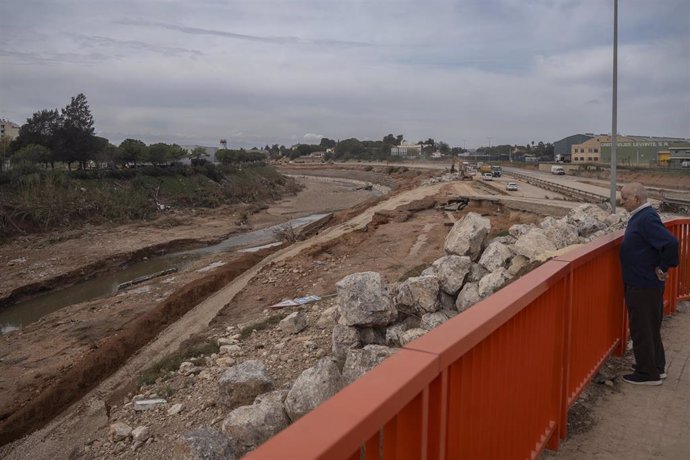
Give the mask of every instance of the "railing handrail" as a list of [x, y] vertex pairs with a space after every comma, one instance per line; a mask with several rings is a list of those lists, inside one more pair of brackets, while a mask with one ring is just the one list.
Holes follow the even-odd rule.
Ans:
[[[382, 363], [248, 455], [248, 459], [309, 459], [360, 458], [360, 447], [368, 458], [414, 458], [450, 458], [457, 453], [457, 440], [447, 432], [452, 423], [455, 436], [459, 431], [457, 418], [466, 415], [457, 408], [468, 407], [466, 402], [460, 403], [465, 368], [474, 369], [471, 355], [480, 353], [476, 347], [499, 335], [495, 340], [505, 342], [511, 333], [506, 327], [516, 321], [515, 331], [519, 333], [530, 308], [544, 310], [549, 314], [545, 324], [554, 324], [561, 331], [552, 336], [553, 351], [542, 368], [549, 370], [554, 382], [548, 384], [543, 398], [548, 400], [540, 414], [541, 418], [530, 431], [517, 433], [527, 438], [510, 455], [534, 457], [546, 446], [556, 448], [566, 433], [567, 410], [572, 401], [611, 351], [622, 352], [626, 342], [626, 321], [618, 263], [618, 250], [624, 232], [620, 231], [605, 236], [549, 261], [404, 347]], [[665, 223], [680, 240], [681, 266], [670, 271], [666, 312], [674, 312], [677, 300], [690, 298], [690, 218], [678, 218]], [[610, 305], [588, 308], [593, 301], [574, 287], [578, 279], [586, 279], [592, 272], [608, 276], [603, 288]], [[505, 458], [505, 451], [493, 450], [490, 438], [485, 457]], [[601, 325], [591, 331], [592, 311], [599, 316], [594, 317]], [[572, 341], [571, 334], [580, 334], [582, 341]], [[502, 382], [486, 382], [492, 389]], [[539, 312], [530, 314], [537, 319]]]

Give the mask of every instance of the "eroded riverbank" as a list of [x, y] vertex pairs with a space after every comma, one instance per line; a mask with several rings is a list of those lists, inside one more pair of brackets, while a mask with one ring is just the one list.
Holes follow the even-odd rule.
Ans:
[[[190, 308], [276, 249], [272, 248], [256, 253], [239, 255], [228, 252], [204, 256], [194, 261], [182, 272], [167, 276], [115, 295], [73, 305], [46, 316], [22, 330], [0, 337], [0, 431], [3, 443], [39, 426], [68, 404], [117, 368], [135, 351]], [[194, 216], [188, 221], [166, 229], [164, 221], [182, 217], [168, 215], [152, 225], [134, 225], [111, 228], [86, 229], [58, 242], [50, 241], [55, 235], [20, 240], [0, 249], [0, 263], [11, 263], [12, 275], [2, 279], [4, 292], [9, 291], [9, 286], [58, 278], [72, 272], [82, 273], [89, 264], [102, 264], [115, 254], [130, 254], [161, 244], [161, 240], [204, 242], [213, 242], [234, 230], [246, 228], [245, 210], [226, 210]], [[292, 218], [300, 212], [300, 195], [296, 195], [290, 207], [290, 199], [279, 202], [280, 210], [272, 214], [272, 207], [250, 216], [250, 224], [261, 226], [284, 222], [287, 208]], [[343, 185], [315, 181], [304, 190], [329, 190]], [[350, 205], [372, 198], [372, 193], [361, 191], [353, 197]]]

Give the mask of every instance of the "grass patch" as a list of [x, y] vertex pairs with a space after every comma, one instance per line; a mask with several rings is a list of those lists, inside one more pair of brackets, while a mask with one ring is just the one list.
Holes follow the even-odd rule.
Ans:
[[219, 347], [216, 342], [206, 341], [193, 344], [186, 348], [164, 358], [142, 372], [139, 379], [139, 385], [152, 385], [159, 377], [163, 377], [170, 372], [178, 369], [181, 363], [187, 361], [198, 362], [194, 358], [219, 352]]
[[422, 264], [414, 267], [408, 270], [403, 274], [402, 274], [398, 280], [399, 281], [403, 281], [411, 277], [415, 277], [420, 276], [420, 275], [427, 267], [427, 265]]
[[240, 338], [243, 339], [247, 338], [254, 331], [258, 331], [267, 329], [274, 326], [287, 316], [287, 314], [275, 314], [265, 319], [255, 323], [253, 323], [244, 327], [240, 330]]

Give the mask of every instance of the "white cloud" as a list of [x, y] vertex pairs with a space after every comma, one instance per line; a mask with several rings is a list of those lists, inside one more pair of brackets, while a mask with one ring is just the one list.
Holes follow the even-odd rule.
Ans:
[[319, 143], [324, 136], [320, 134], [307, 133], [301, 138], [303, 139], [305, 143], [311, 143], [315, 144]]

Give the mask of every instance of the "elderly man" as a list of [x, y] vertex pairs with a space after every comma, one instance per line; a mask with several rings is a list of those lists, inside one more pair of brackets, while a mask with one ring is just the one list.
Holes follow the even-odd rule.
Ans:
[[678, 241], [663, 225], [658, 214], [647, 201], [647, 192], [640, 183], [630, 183], [621, 189], [621, 201], [623, 206], [630, 214], [620, 252], [620, 258], [625, 289], [625, 299], [629, 316], [629, 324], [636, 364], [633, 373], [624, 376], [623, 380], [628, 383], [642, 385], [660, 385], [666, 376], [665, 355], [660, 332], [663, 315], [663, 292], [668, 268], [678, 266]]

